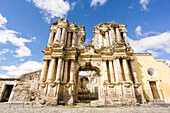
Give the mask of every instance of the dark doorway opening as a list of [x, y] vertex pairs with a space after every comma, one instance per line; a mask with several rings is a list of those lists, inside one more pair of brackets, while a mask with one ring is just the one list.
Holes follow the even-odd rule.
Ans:
[[5, 85], [4, 88], [5, 88], [3, 92], [1, 102], [8, 102], [10, 95], [12, 91], [13, 85]]

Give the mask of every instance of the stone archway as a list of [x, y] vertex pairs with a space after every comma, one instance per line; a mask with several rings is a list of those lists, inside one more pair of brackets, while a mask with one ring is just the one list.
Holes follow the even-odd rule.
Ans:
[[[77, 69], [76, 74], [76, 79], [75, 98], [77, 103], [79, 102], [84, 103], [88, 103], [92, 101], [93, 100], [98, 100], [99, 98], [99, 92], [100, 80], [101, 82], [100, 77], [101, 79], [100, 73], [100, 69], [95, 66], [91, 66], [93, 65], [89, 62], [86, 62], [85, 65], [82, 66]], [[81, 74], [79, 73], [83, 71], [88, 71], [91, 72], [87, 75], [85, 74]]]

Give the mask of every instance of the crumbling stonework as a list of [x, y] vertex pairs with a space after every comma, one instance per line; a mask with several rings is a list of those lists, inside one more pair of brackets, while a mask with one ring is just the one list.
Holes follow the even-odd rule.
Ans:
[[[50, 29], [50, 34], [48, 43], [46, 48], [43, 52], [45, 56], [43, 57], [44, 63], [38, 87], [39, 95], [38, 101], [43, 102], [54, 102], [57, 104], [67, 104], [71, 105], [81, 101], [81, 97], [86, 98], [84, 96], [92, 93], [86, 85], [91, 84], [89, 80], [96, 79], [97, 89], [96, 103], [103, 105], [107, 103], [107, 104], [112, 105], [115, 103], [134, 103], [138, 102], [143, 103], [145, 101], [141, 87], [141, 84], [138, 80], [137, 75], [134, 64], [133, 51], [130, 46], [128, 40], [126, 33], [127, 32], [125, 24], [121, 24], [110, 22], [106, 23], [102, 23], [94, 27], [94, 36], [92, 40], [92, 44], [87, 45], [83, 46], [85, 39], [85, 26], [79, 26], [74, 23], [70, 23], [65, 19], [60, 19], [55, 23], [51, 24]], [[96, 71], [96, 76], [84, 77], [83, 80], [79, 76], [79, 71]], [[80, 88], [81, 82], [80, 84], [81, 79], [83, 85]]]
[[38, 83], [41, 71], [42, 70], [39, 70], [34, 72], [28, 73], [22, 75], [21, 74], [20, 81], [18, 81], [13, 89], [11, 94], [11, 98], [8, 100], [11, 102], [20, 103], [24, 102], [35, 101], [38, 93]]

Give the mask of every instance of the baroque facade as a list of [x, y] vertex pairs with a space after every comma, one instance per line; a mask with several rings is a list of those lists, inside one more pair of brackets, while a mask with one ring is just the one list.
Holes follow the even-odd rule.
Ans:
[[[141, 103], [145, 102], [141, 86], [141, 84], [138, 80], [137, 75], [134, 64], [133, 51], [130, 46], [128, 40], [126, 33], [127, 33], [126, 26], [125, 24], [119, 24], [111, 22], [106, 23], [102, 23], [94, 27], [94, 36], [92, 40], [92, 44], [87, 45], [83, 46], [85, 39], [85, 30], [84, 26], [79, 26], [74, 23], [70, 23], [65, 19], [60, 19], [55, 23], [51, 24], [49, 40], [46, 49], [42, 51], [45, 55], [43, 59], [44, 60], [44, 64], [41, 75], [39, 84], [40, 100], [55, 101], [67, 104], [74, 104], [84, 98], [81, 94], [91, 94], [95, 93], [90, 89], [96, 89], [96, 98], [97, 102], [101, 103], [103, 102], [111, 104], [115, 102], [137, 102], [137, 101]], [[95, 71], [95, 77], [93, 76], [96, 80], [96, 85], [90, 87], [85, 90], [85, 86], [80, 87], [81, 82], [86, 81], [87, 84], [91, 84], [89, 77], [80, 80], [79, 71]]]
[[134, 53], [128, 41], [127, 34], [126, 25], [111, 22], [98, 24], [94, 28], [94, 35], [91, 44], [83, 45], [86, 37], [85, 32], [85, 26], [79, 26], [74, 23], [70, 23], [65, 19], [60, 19], [55, 23], [51, 24], [50, 29], [50, 34], [47, 46], [43, 51], [44, 55], [43, 59], [44, 63], [42, 70], [38, 70], [34, 72], [24, 74], [17, 78], [0, 78], [0, 102], [22, 103], [29, 102], [34, 102], [49, 105], [59, 105], [57, 104], [72, 105], [78, 103], [89, 103], [92, 105], [105, 105], [126, 104], [162, 102], [170, 103], [170, 68], [166, 63], [166, 61], [160, 60], [155, 60], [150, 53]]

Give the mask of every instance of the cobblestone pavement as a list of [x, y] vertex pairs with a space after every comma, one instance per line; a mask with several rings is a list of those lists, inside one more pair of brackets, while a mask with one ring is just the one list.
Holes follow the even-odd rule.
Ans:
[[41, 106], [30, 105], [16, 104], [11, 106], [11, 104], [1, 103], [0, 104], [0, 113], [51, 113], [49, 112], [54, 113], [170, 113], [170, 105], [169, 107], [147, 106], [132, 106], [114, 107], [107, 107], [109, 108], [103, 107], [96, 108], [92, 107], [71, 107], [67, 106], [63, 107], [62, 106], [58, 107], [51, 107], [47, 106], [39, 107]]

